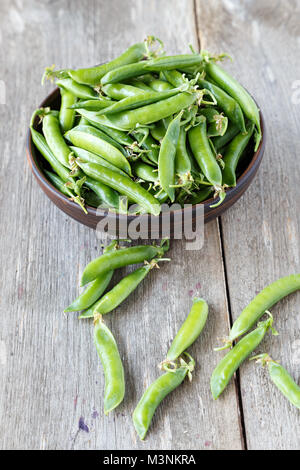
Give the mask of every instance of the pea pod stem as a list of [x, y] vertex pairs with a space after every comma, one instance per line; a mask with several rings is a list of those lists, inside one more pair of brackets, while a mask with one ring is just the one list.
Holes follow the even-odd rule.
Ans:
[[153, 259], [149, 262], [145, 262], [145, 265], [137, 269], [126, 276], [115, 286], [88, 309], [79, 316], [80, 319], [86, 318], [90, 318], [97, 314], [105, 315], [105, 314], [109, 313], [118, 307], [139, 285], [153, 268], [158, 266], [158, 262], [163, 261], [170, 261], [166, 258], [162, 258], [160, 259]]
[[256, 349], [263, 339], [268, 330], [271, 329], [274, 335], [279, 334], [272, 328], [273, 320], [271, 313], [270, 316], [266, 321], [259, 323], [256, 329], [244, 337], [223, 357], [214, 370], [211, 377], [211, 390], [214, 399], [217, 399], [223, 392], [235, 372], [251, 353]]
[[180, 361], [180, 366], [173, 370], [166, 372], [157, 379], [147, 388], [134, 411], [133, 416], [133, 424], [141, 440], [144, 440], [150, 426], [154, 414], [157, 408], [164, 398], [175, 389], [184, 381], [185, 377], [193, 371], [195, 362], [191, 357], [189, 364], [184, 361], [185, 360]]
[[135, 202], [145, 210], [151, 214], [157, 216], [161, 212], [161, 207], [158, 201], [151, 194], [138, 184], [133, 181], [129, 178], [115, 172], [98, 164], [92, 163], [82, 163], [78, 158], [77, 161], [78, 166], [89, 176], [94, 179], [103, 183], [119, 192], [121, 194], [128, 197], [130, 200]]
[[267, 366], [270, 377], [272, 381], [279, 390], [290, 402], [292, 404], [300, 410], [300, 388], [287, 371], [284, 367], [277, 362], [272, 359], [268, 354], [264, 353], [250, 358], [250, 360], [256, 360], [256, 362], [260, 363], [264, 366]]
[[260, 319], [262, 315], [280, 300], [292, 293], [300, 289], [300, 274], [293, 274], [277, 280], [266, 287], [246, 306], [240, 315], [235, 321], [230, 331], [229, 337], [227, 341], [229, 347], [232, 343], [232, 342], [245, 333]]
[[82, 275], [81, 284], [84, 285], [93, 280], [104, 272], [133, 264], [137, 264], [145, 261], [149, 261], [157, 256], [162, 256], [164, 252], [163, 247], [152, 245], [142, 245], [133, 247], [125, 248], [121, 250], [109, 253], [106, 253], [92, 261], [87, 265]]
[[[109, 271], [93, 280], [89, 285], [64, 311], [65, 312], [78, 311], [83, 310], [88, 308], [96, 302], [106, 289], [113, 275], [113, 271]], [[118, 248], [116, 239], [114, 240], [104, 249], [104, 253], [110, 252]]]

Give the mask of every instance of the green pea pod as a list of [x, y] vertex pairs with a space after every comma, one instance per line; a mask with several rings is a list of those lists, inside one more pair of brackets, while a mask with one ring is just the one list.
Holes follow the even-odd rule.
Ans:
[[179, 87], [185, 84], [186, 83], [186, 79], [179, 71], [175, 70], [165, 70], [161, 73], [163, 73], [163, 75], [167, 81], [168, 82], [175, 87]]
[[56, 85], [67, 90], [73, 94], [75, 96], [82, 99], [94, 99], [98, 97], [99, 95], [95, 90], [90, 87], [86, 85], [79, 84], [70, 78], [64, 78], [66, 79], [61, 79], [56, 82]]
[[144, 70], [148, 70], [150, 71], [157, 72], [168, 70], [173, 70], [181, 67], [200, 66], [203, 62], [203, 58], [201, 54], [195, 54], [191, 54], [167, 56], [158, 57], [147, 61], [144, 67]]
[[132, 63], [137, 62], [142, 59], [147, 55], [147, 46], [146, 41], [142, 43], [137, 43], [131, 46], [122, 54], [117, 58], [105, 64], [94, 67], [84, 69], [74, 70], [69, 70], [68, 73], [76, 82], [90, 85], [95, 86], [99, 84], [102, 77], [109, 72], [114, 69], [124, 65]]
[[163, 120], [161, 119], [154, 124], [153, 128], [150, 129], [150, 132], [153, 138], [158, 141], [160, 142], [162, 140], [166, 133], [166, 128]]
[[208, 306], [205, 300], [196, 297], [193, 301], [193, 305], [188, 316], [182, 325], [172, 343], [168, 351], [167, 356], [167, 361], [175, 361], [190, 345], [194, 343], [202, 331], [205, 325], [207, 319], [208, 313]]
[[208, 140], [206, 129], [206, 119], [204, 116], [200, 116], [199, 120], [199, 124], [188, 131], [188, 137], [192, 152], [202, 172], [207, 179], [211, 184], [217, 188], [221, 188], [222, 184], [222, 175], [221, 170], [212, 151], [211, 147]]
[[70, 198], [70, 199], [76, 203], [82, 208], [85, 213], [87, 213], [87, 211], [84, 206], [84, 200], [79, 196], [74, 193], [74, 191], [67, 187], [62, 179], [57, 175], [49, 171], [45, 170], [44, 171], [48, 178], [59, 191]]
[[99, 154], [103, 158], [122, 170], [131, 175], [131, 168], [129, 162], [120, 150], [105, 138], [99, 130], [91, 126], [79, 126], [69, 131], [65, 134], [65, 138], [71, 142], [75, 146], [80, 147], [93, 153]]
[[121, 100], [128, 97], [131, 97], [144, 94], [144, 90], [142, 90], [137, 87], [128, 84], [118, 83], [112, 83], [114, 84], [109, 84], [102, 86], [102, 91], [108, 96], [113, 99], [117, 100]]
[[[246, 359], [258, 346], [262, 341], [265, 335], [270, 328], [272, 328], [273, 320], [272, 316], [270, 314], [270, 318], [263, 322], [259, 323], [256, 329], [241, 339], [221, 360], [216, 367], [211, 377], [211, 390], [214, 399], [217, 399], [223, 392], [233, 375], [239, 367]], [[272, 333], [277, 334], [274, 329]]]
[[[92, 305], [99, 299], [106, 289], [111, 280], [113, 275], [113, 271], [108, 271], [100, 276], [90, 283], [88, 287], [63, 311], [66, 312], [78, 311], [86, 309]], [[112, 251], [116, 249], [117, 241], [113, 240], [104, 250], [103, 253], [107, 253]]]
[[106, 185], [101, 182], [94, 180], [86, 175], [84, 184], [89, 188], [101, 199], [102, 203], [101, 205], [104, 207], [119, 209], [120, 201], [120, 197], [119, 193], [110, 187]]
[[147, 275], [151, 269], [155, 266], [156, 260], [152, 260], [149, 264], [137, 269], [126, 276], [115, 286], [101, 298], [96, 302], [87, 310], [78, 317], [81, 319], [86, 318], [90, 318], [97, 314], [103, 315], [108, 313], [117, 308], [137, 287], [143, 280]]
[[154, 80], [150, 82], [149, 87], [158, 92], [166, 91], [169, 90], [173, 89], [172, 85], [167, 81], [158, 79], [154, 79]]
[[175, 161], [176, 149], [179, 136], [180, 128], [180, 120], [183, 112], [181, 112], [171, 121], [169, 125], [166, 133], [162, 141], [159, 154], [158, 167], [158, 173], [160, 184], [163, 190], [167, 193], [173, 203], [175, 199], [175, 188], [173, 187], [175, 183]]
[[159, 151], [157, 145], [156, 141], [153, 138], [148, 132], [143, 133], [142, 130], [137, 130], [133, 132], [133, 134], [137, 139], [139, 147], [140, 146], [145, 150], [147, 151], [146, 154], [149, 160], [156, 165], [158, 162]]
[[184, 381], [185, 377], [191, 373], [194, 367], [194, 361], [192, 357], [188, 365], [183, 361], [181, 366], [171, 371], [166, 372], [157, 379], [147, 388], [134, 411], [133, 416], [133, 424], [141, 440], [144, 439], [150, 426], [154, 414], [157, 408], [164, 398], [175, 389]]
[[123, 366], [116, 342], [110, 330], [103, 322], [100, 315], [94, 319], [94, 342], [103, 367], [105, 377], [104, 410], [105, 414], [107, 414], [118, 406], [123, 400], [125, 393], [125, 388], [124, 371]]
[[235, 137], [233, 139], [226, 148], [225, 152], [223, 156], [223, 161], [225, 166], [223, 170], [223, 184], [230, 186], [236, 186], [236, 169], [239, 161], [243, 153], [246, 148], [253, 133], [254, 129], [254, 124], [252, 123], [247, 126], [247, 134], [240, 133]]
[[103, 183], [119, 192], [121, 194], [126, 196], [131, 201], [135, 202], [146, 211], [153, 215], [158, 216], [161, 210], [159, 202], [147, 191], [141, 186], [128, 178], [98, 164], [92, 163], [82, 163], [77, 158], [77, 164], [84, 172], [86, 174], [92, 178]]
[[175, 172], [179, 177], [181, 184], [184, 184], [192, 179], [191, 176], [191, 162], [186, 146], [186, 137], [187, 133], [182, 125], [180, 128], [179, 136], [176, 149], [175, 162]]
[[243, 113], [240, 106], [237, 101], [230, 96], [222, 89], [206, 80], [199, 79], [198, 82], [199, 86], [210, 91], [216, 99], [218, 106], [232, 122], [236, 124], [241, 132], [246, 132], [245, 123]]
[[84, 162], [85, 163], [96, 163], [122, 175], [128, 177], [127, 173], [117, 167], [101, 157], [101, 156], [93, 153], [81, 148], [73, 146], [70, 146], [70, 148], [76, 157], [80, 159], [80, 161]]
[[217, 152], [218, 151], [219, 151], [229, 143], [239, 132], [239, 128], [235, 124], [230, 121], [229, 120], [227, 129], [224, 135], [222, 136], [213, 137], [212, 140], [214, 146]]
[[[126, 83], [132, 86], [136, 87], [145, 92], [149, 92], [153, 91], [150, 86], [145, 83], [140, 79], [136, 78], [132, 78], [132, 79], [126, 81]], [[142, 76], [141, 78], [143, 78]]]
[[200, 203], [204, 201], [210, 196], [211, 196], [214, 189], [213, 187], [209, 187], [209, 186], [202, 189], [200, 190], [196, 193], [192, 193], [192, 195], [186, 200], [186, 204], [187, 203], [195, 205]]
[[73, 109], [69, 109], [75, 104], [77, 100], [75, 96], [70, 92], [62, 88], [60, 91], [61, 95], [61, 105], [59, 115], [59, 121], [62, 131], [65, 132], [69, 130], [73, 127], [75, 118], [75, 112]]
[[78, 102], [68, 107], [71, 109], [85, 109], [89, 111], [99, 111], [103, 109], [104, 108], [111, 106], [114, 102], [114, 101], [105, 98], [101, 96], [99, 99], [94, 99], [78, 101]]
[[36, 147], [45, 159], [46, 159], [53, 169], [60, 177], [64, 183], [71, 179], [69, 170], [57, 160], [47, 143], [43, 135], [37, 131], [31, 126], [30, 128], [31, 132], [32, 139]]
[[63, 165], [68, 168], [70, 168], [70, 164], [69, 160], [71, 151], [64, 139], [61, 133], [60, 128], [59, 122], [57, 117], [50, 113], [43, 116], [43, 132], [47, 143], [49, 147], [58, 161]]
[[[255, 125], [257, 130], [256, 139], [255, 152], [259, 145], [261, 138], [261, 130], [259, 110], [254, 100], [239, 82], [235, 79], [223, 69], [215, 63], [210, 63], [206, 65], [206, 70], [210, 77], [224, 90], [237, 101], [245, 114]], [[228, 115], [229, 119], [231, 117]]]
[[133, 171], [136, 176], [141, 179], [145, 181], [156, 183], [158, 183], [159, 179], [158, 178], [158, 171], [152, 166], [140, 161], [138, 161], [134, 164], [133, 169]]
[[257, 362], [261, 362], [263, 366], [267, 365], [270, 377], [273, 382], [279, 390], [290, 402], [292, 404], [300, 410], [300, 388], [293, 379], [284, 367], [277, 362], [273, 360], [268, 354], [261, 354], [250, 359], [252, 360], [257, 358]]
[[149, 261], [153, 258], [163, 256], [164, 250], [161, 246], [149, 245], [144, 245], [142, 246], [138, 246], [126, 248], [110, 253], [106, 253], [90, 262], [86, 267], [82, 275], [81, 284], [84, 285], [93, 280], [97, 277], [108, 271], [133, 264], [141, 263], [145, 261]]
[[181, 89], [172, 89], [168, 90], [159, 92], [154, 91], [146, 92], [141, 95], [136, 95], [132, 97], [125, 98], [122, 100], [112, 104], [111, 106], [100, 111], [97, 115], [103, 114], [108, 115], [113, 114], [132, 109], [134, 109], [154, 103], [158, 102], [175, 95], [179, 93]]
[[170, 116], [177, 113], [193, 104], [197, 100], [198, 94], [196, 93], [181, 92], [176, 95], [166, 99], [161, 102], [153, 103], [134, 110], [125, 111], [108, 116], [101, 115], [99, 116], [95, 113], [82, 110], [78, 110], [80, 114], [88, 119], [92, 119], [93, 123], [97, 122], [108, 127], [116, 128], [117, 129], [130, 131], [136, 128], [137, 125], [145, 125], [153, 123], [159, 120]]
[[263, 289], [249, 304], [235, 321], [231, 329], [229, 337], [229, 345], [237, 338], [245, 333], [260, 319], [262, 315], [280, 300], [290, 294], [300, 289], [300, 274], [296, 274], [288, 276], [279, 279]]
[[145, 73], [145, 65], [146, 61], [139, 62], [122, 66], [111, 71], [104, 75], [101, 79], [101, 85], [104, 85], [112, 83], [118, 83], [128, 79], [142, 75]]

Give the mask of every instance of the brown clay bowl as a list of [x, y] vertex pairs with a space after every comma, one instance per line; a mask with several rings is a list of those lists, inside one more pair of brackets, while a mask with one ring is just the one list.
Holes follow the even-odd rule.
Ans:
[[[29, 129], [27, 140], [27, 159], [32, 171], [35, 176], [40, 187], [56, 206], [68, 215], [79, 222], [91, 228], [96, 229], [99, 222], [104, 218], [116, 228], [114, 235], [119, 235], [119, 228], [121, 224], [129, 225], [137, 216], [133, 215], [126, 216], [88, 206], [86, 207], [89, 214], [85, 214], [79, 206], [57, 190], [47, 179], [43, 172], [43, 168], [46, 164], [44, 159], [37, 150], [32, 141], [31, 135]], [[203, 203], [198, 204], [189, 209], [181, 209], [170, 212], [170, 233], [163, 233], [159, 227], [160, 236], [168, 235], [172, 238], [178, 238], [178, 230], [180, 231], [183, 224], [182, 219], [187, 216], [195, 222], [196, 216], [201, 211], [204, 205], [204, 222], [206, 223], [214, 219], [222, 214], [234, 204], [243, 194], [247, 189], [254, 178], [261, 163], [264, 152], [266, 138], [264, 120], [261, 113], [262, 139], [258, 149], [254, 154], [252, 158], [245, 159], [242, 163], [239, 169], [239, 175], [236, 186], [227, 190], [227, 194], [223, 203], [219, 206], [214, 208], [210, 207], [215, 201], [212, 197]], [[161, 226], [162, 214], [156, 217], [145, 215], [141, 216], [148, 219], [148, 223], [140, 225], [143, 227], [140, 234], [141, 238], [151, 238], [150, 229], [154, 218], [157, 227]], [[57, 88], [41, 103], [40, 107], [50, 107], [53, 109], [59, 109], [60, 103], [60, 96], [59, 89]], [[37, 118], [33, 126], [40, 131], [40, 126]]]

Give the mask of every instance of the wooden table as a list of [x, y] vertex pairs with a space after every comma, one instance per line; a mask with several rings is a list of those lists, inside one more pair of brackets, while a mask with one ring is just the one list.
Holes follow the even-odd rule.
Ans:
[[[270, 382], [265, 371], [252, 363], [245, 363], [224, 395], [215, 403], [209, 389], [210, 375], [221, 354], [211, 350], [227, 332], [229, 325], [259, 290], [281, 276], [300, 271], [300, 220], [299, 213], [300, 191], [300, 91], [300, 2], [289, 0], [274, 1], [202, 0], [128, 0], [18, 1], [2, 0], [0, 4], [0, 72], [1, 88], [7, 90], [0, 103], [1, 187], [0, 263], [1, 267], [0, 327], [0, 447], [6, 449], [293, 449], [300, 448], [300, 414], [279, 393]], [[40, 190], [25, 160], [25, 141], [30, 114], [53, 87], [49, 82], [43, 89], [40, 84], [43, 68], [54, 63], [59, 67], [86, 66], [112, 59], [133, 42], [142, 40], [148, 33], [163, 38], [168, 53], [188, 52], [188, 43], [217, 52], [227, 51], [235, 61], [226, 65], [257, 99], [264, 113], [268, 134], [265, 156], [258, 175], [248, 191], [223, 217], [206, 225], [204, 248], [200, 251], [186, 251], [183, 241], [173, 241], [170, 253], [172, 262], [153, 272], [129, 299], [107, 319], [116, 337], [126, 369], [127, 392], [124, 403], [108, 417], [103, 416], [103, 375], [93, 343], [91, 322], [78, 321], [75, 314], [63, 315], [62, 310], [78, 293], [79, 278], [86, 263], [99, 254], [102, 241], [96, 238], [95, 232], [71, 220], [54, 206]], [[143, 390], [158, 374], [157, 365], [164, 356], [170, 341], [190, 308], [192, 295], [198, 293], [208, 300], [210, 308], [208, 324], [201, 338], [190, 350], [197, 360], [197, 369], [192, 384], [186, 383], [165, 400], [156, 415], [145, 444], [137, 440], [131, 421], [131, 414]], [[283, 363], [299, 382], [300, 346], [300, 293], [291, 296], [273, 308], [276, 328], [281, 332], [278, 338], [269, 335], [258, 351], [269, 352]]]

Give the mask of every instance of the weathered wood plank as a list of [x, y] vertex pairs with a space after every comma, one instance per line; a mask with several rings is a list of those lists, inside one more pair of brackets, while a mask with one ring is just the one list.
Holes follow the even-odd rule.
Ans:
[[[223, 0], [208, 2], [197, 2], [197, 14], [204, 47], [215, 52], [225, 51], [234, 57], [234, 62], [225, 66], [244, 84], [257, 100], [263, 112], [267, 127], [267, 145], [263, 163], [255, 182], [241, 200], [222, 217], [223, 237], [231, 307], [234, 319], [259, 290], [279, 277], [300, 271], [299, 250], [299, 213], [300, 189], [299, 185], [300, 171], [298, 156], [300, 151], [299, 134], [299, 101], [293, 88], [300, 75], [299, 56], [300, 18], [300, 4], [292, 1], [271, 2]], [[241, 389], [248, 447], [252, 449], [299, 449], [300, 414], [279, 393], [269, 381], [266, 371], [259, 370], [251, 363], [241, 367]], [[268, 352], [285, 365], [299, 383], [299, 345], [297, 341], [299, 328], [299, 294], [295, 294], [274, 308], [275, 326], [280, 330], [280, 336], [266, 339], [259, 350]]]
[[[0, 255], [1, 281], [4, 291], [0, 298], [0, 360], [1, 381], [0, 396], [0, 411], [1, 421], [0, 440], [2, 448], [65, 449], [114, 449], [139, 448], [152, 449], [241, 448], [241, 443], [235, 389], [232, 385], [224, 398], [214, 405], [209, 390], [209, 378], [212, 367], [212, 348], [227, 326], [227, 307], [218, 227], [216, 222], [207, 225], [205, 247], [199, 252], [185, 251], [182, 241], [173, 242], [170, 254], [172, 262], [151, 273], [148, 280], [107, 320], [118, 342], [125, 366], [127, 381], [126, 400], [114, 415], [104, 417], [102, 409], [103, 375], [92, 340], [92, 323], [77, 321], [75, 315], [63, 316], [62, 310], [78, 292], [79, 278], [85, 264], [99, 253], [100, 242], [93, 231], [69, 219], [48, 201], [36, 184], [24, 159], [24, 141], [30, 113], [52, 87], [49, 83], [43, 89], [40, 85], [40, 76], [44, 67], [53, 63], [59, 67], [88, 65], [104, 61], [119, 54], [125, 47], [151, 33], [163, 38], [169, 52], [185, 51], [189, 42], [197, 43], [196, 38], [193, 2], [169, 1], [59, 1], [43, 3], [35, 1], [25, 3], [3, 0], [0, 5], [1, 37], [6, 53], [1, 58], [0, 77], [7, 85], [7, 106], [2, 108], [0, 129], [2, 156], [0, 163], [2, 179], [0, 236], [2, 241]], [[137, 442], [131, 421], [131, 414], [146, 385], [158, 375], [157, 364], [163, 359], [170, 341], [190, 308], [192, 294], [202, 294], [210, 303], [210, 319], [200, 341], [191, 349], [198, 365], [192, 385], [187, 383], [166, 400], [155, 418], [149, 438], [144, 444]]]

